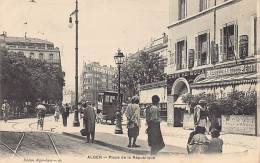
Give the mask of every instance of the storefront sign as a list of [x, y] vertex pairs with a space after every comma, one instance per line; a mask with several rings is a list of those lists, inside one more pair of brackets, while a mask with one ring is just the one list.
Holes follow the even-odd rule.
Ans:
[[196, 76], [201, 74], [205, 74], [205, 69], [201, 69], [199, 70], [193, 70], [186, 72], [179, 73], [168, 75], [168, 79], [172, 79], [182, 77], [192, 76]]
[[255, 62], [254, 64], [242, 65], [231, 67], [219, 69], [207, 70], [206, 74], [206, 78], [219, 78], [224, 76], [235, 75], [243, 74], [248, 73], [256, 72], [257, 66], [257, 65]]

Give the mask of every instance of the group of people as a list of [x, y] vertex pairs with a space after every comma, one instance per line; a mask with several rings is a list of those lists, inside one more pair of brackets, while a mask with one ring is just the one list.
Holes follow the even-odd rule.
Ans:
[[[160, 119], [159, 104], [160, 98], [156, 95], [155, 94], [152, 98], [152, 105], [146, 109], [146, 122], [148, 126], [146, 132], [148, 135], [148, 144], [151, 148], [151, 155], [156, 155], [160, 150], [164, 148], [165, 144], [161, 133], [160, 124]], [[133, 96], [135, 97], [132, 97], [131, 102], [126, 108], [125, 113], [126, 118], [127, 116], [127, 126], [128, 130], [129, 144], [126, 146], [130, 148], [133, 147], [140, 147], [140, 145], [136, 145], [136, 141], [139, 134], [139, 129], [141, 126], [141, 122], [140, 113], [141, 111], [139, 105], [139, 99], [137, 96]]]
[[68, 104], [62, 105], [62, 103], [60, 100], [59, 103], [58, 101], [54, 107], [55, 112], [54, 115], [55, 121], [58, 122], [60, 114], [62, 115], [63, 125], [65, 128], [67, 125], [67, 119], [69, 116], [70, 110], [70, 106]]
[[209, 141], [205, 134], [206, 130], [208, 132], [206, 129], [208, 125], [208, 118], [206, 105], [206, 101], [202, 100], [200, 100], [198, 105], [195, 106], [194, 111], [194, 121], [195, 131], [191, 132], [187, 143], [187, 149], [188, 153], [222, 153], [223, 140], [219, 138], [220, 134], [219, 130], [213, 128], [210, 133], [212, 138]]

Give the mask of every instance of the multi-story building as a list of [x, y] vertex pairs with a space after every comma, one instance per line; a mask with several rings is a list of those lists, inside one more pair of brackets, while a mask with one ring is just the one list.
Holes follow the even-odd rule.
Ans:
[[168, 48], [170, 52], [168, 56], [167, 71], [167, 83], [170, 87], [169, 93], [167, 101], [168, 105], [168, 117], [167, 121], [169, 125], [178, 126], [182, 124], [182, 115], [184, 107], [180, 100], [182, 95], [188, 93], [197, 94], [202, 92], [215, 94], [218, 97], [223, 97], [234, 90], [245, 91], [256, 91], [257, 78], [256, 73], [259, 51], [257, 44], [259, 41], [257, 34], [259, 27], [259, 14], [257, 17], [257, 10], [258, 2], [254, 0], [175, 0], [170, 0], [170, 23], [168, 27], [169, 31], [169, 41]]
[[115, 90], [114, 84], [113, 81], [115, 78], [115, 68], [110, 66], [111, 67], [109, 67], [105, 65], [100, 65], [99, 62], [93, 62], [89, 63], [84, 63], [83, 69], [81, 75], [80, 81], [81, 85], [81, 99], [85, 101], [97, 102], [98, 98], [98, 95], [99, 91], [111, 91]]
[[21, 53], [25, 55], [26, 57], [30, 58], [39, 59], [47, 61], [47, 63], [50, 63], [55, 64], [60, 66], [61, 64], [60, 52], [59, 48], [55, 47], [53, 43], [46, 40], [39, 39], [37, 38], [17, 37], [10, 37], [5, 34], [7, 33], [3, 33], [0, 37], [0, 43], [1, 47], [5, 47], [10, 53]]

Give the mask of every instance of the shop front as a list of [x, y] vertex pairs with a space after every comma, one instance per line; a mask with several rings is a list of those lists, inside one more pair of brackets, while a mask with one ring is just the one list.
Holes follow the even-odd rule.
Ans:
[[205, 70], [207, 69], [199, 69], [197, 70], [192, 70], [174, 74], [168, 75], [167, 85], [168, 85], [167, 111], [167, 124], [170, 126], [179, 127], [183, 127], [184, 116], [185, 114], [186, 113], [190, 111], [190, 109], [188, 105], [182, 102], [182, 96], [188, 93], [192, 93], [191, 90], [190, 85], [196, 80], [200, 78], [200, 76], [205, 76]]
[[167, 104], [168, 108], [168, 115], [167, 119], [168, 125], [176, 127], [187, 127], [183, 123], [189, 124], [187, 128], [191, 128], [193, 119], [189, 117], [188, 119], [184, 118], [190, 113], [190, 109], [187, 104], [183, 104], [181, 99], [183, 95], [187, 93], [191, 93], [192, 95], [201, 94], [199, 93], [214, 94], [218, 98], [227, 97], [232, 91], [256, 92], [257, 88], [256, 84], [259, 79], [257, 73], [257, 61], [258, 60], [254, 59], [246, 60], [234, 61], [231, 63], [220, 63], [213, 66], [202, 69], [196, 70], [191, 70], [187, 72], [178, 73], [176, 74], [168, 75], [168, 100]]

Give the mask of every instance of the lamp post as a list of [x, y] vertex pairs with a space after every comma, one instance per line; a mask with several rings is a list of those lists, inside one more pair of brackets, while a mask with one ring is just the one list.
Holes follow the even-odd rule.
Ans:
[[73, 125], [74, 127], [79, 126], [80, 126], [78, 114], [78, 21], [79, 23], [78, 18], [78, 0], [76, 0], [76, 7], [75, 11], [73, 11], [70, 15], [69, 22], [69, 26], [71, 29], [73, 25], [72, 22], [72, 17], [70, 16], [75, 15], [76, 18], [75, 22], [76, 26], [76, 39], [75, 56], [75, 105], [74, 118]]
[[118, 101], [117, 106], [116, 119], [116, 123], [115, 134], [123, 134], [122, 126], [121, 122], [122, 116], [121, 110], [122, 106], [122, 103], [120, 95], [120, 70], [122, 63], [123, 65], [124, 60], [124, 56], [120, 49], [118, 49], [118, 51], [114, 57], [115, 63], [117, 64], [118, 68]]

